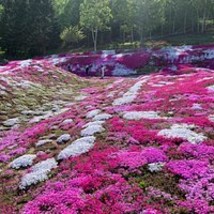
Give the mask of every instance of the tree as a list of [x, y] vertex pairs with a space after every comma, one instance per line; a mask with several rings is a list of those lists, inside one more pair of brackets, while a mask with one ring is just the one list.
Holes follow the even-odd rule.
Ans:
[[153, 31], [159, 27], [164, 23], [164, 11], [165, 1], [163, 0], [151, 0], [149, 1], [145, 0], [137, 1], [139, 0], [134, 0], [135, 8], [135, 15], [134, 22], [136, 26], [138, 32], [140, 36], [140, 40], [142, 44], [143, 38], [143, 36], [148, 35], [151, 37]]
[[72, 44], [77, 43], [83, 39], [85, 38], [85, 36], [82, 31], [82, 30], [77, 27], [79, 26], [73, 26], [75, 27], [70, 26], [72, 27], [66, 27], [61, 34], [60, 37], [63, 42], [63, 47], [68, 45], [68, 46]]
[[3, 7], [0, 3], [0, 19], [1, 17], [1, 16], [3, 12]]
[[61, 27], [61, 29], [64, 29], [65, 27], [76, 26], [79, 24], [80, 14], [80, 4], [84, 1], [82, 0], [54, 0], [54, 8], [57, 16], [58, 16]]
[[28, 18], [27, 20], [29, 6], [27, 1], [25, 0], [2, 0], [2, 4], [4, 8], [1, 19], [0, 27], [1, 31], [0, 34], [2, 39], [1, 40], [1, 47], [5, 50], [7, 55], [14, 57], [20, 56], [24, 57], [25, 56], [27, 52], [28, 46], [26, 39], [26, 37], [29, 33], [28, 29], [29, 27]]
[[91, 31], [94, 47], [95, 52], [97, 49], [97, 45], [98, 31], [101, 30], [106, 29], [112, 17], [109, 1], [110, 0], [84, 0], [82, 4], [80, 6], [80, 22], [81, 26]]
[[29, 11], [30, 15], [29, 15], [28, 19], [30, 23], [29, 28], [30, 28], [30, 32], [28, 36], [30, 50], [30, 54], [46, 54], [46, 51], [56, 47], [52, 46], [58, 43], [59, 42], [59, 38], [60, 30], [58, 26], [57, 21], [55, 18], [55, 15], [52, 3], [52, 0], [30, 0], [29, 3], [30, 7]]

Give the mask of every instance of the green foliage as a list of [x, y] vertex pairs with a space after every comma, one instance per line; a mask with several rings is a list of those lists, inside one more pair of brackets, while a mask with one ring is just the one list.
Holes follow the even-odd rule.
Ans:
[[[65, 46], [76, 46], [79, 42], [88, 48], [91, 44], [91, 38], [96, 51], [98, 40], [100, 46], [106, 47], [107, 44], [116, 44], [116, 46], [122, 43], [146, 45], [145, 41], [149, 38], [155, 39], [157, 38], [180, 34], [186, 35], [210, 32], [214, 31], [214, 0], [0, 0], [0, 47], [9, 57], [16, 58], [30, 57], [35, 55], [46, 54], [61, 46], [61, 42]], [[80, 25], [83, 29], [84, 33], [76, 27]], [[186, 40], [180, 43], [185, 43], [190, 40]], [[84, 34], [87, 39], [83, 40]]]
[[61, 28], [63, 29], [66, 27], [79, 25], [80, 13], [80, 4], [84, 1], [82, 0], [54, 0], [54, 3], [53, 3], [56, 15], [57, 15], [60, 22]]
[[63, 46], [67, 46], [71, 45], [75, 43], [77, 43], [85, 38], [85, 36], [81, 29], [78, 28], [78, 26], [73, 26], [75, 27], [69, 26], [71, 27], [66, 27], [61, 34], [60, 37], [63, 42]]
[[80, 6], [80, 24], [84, 27], [88, 29], [95, 29], [102, 30], [106, 28], [112, 17], [111, 12], [109, 1], [110, 0], [84, 0], [84, 1]]
[[1, 16], [3, 12], [3, 7], [0, 3], [0, 19], [1, 17]]
[[0, 26], [1, 46], [6, 52], [7, 56], [12, 56], [13, 58], [20, 57], [27, 57], [35, 55], [45, 54], [46, 50], [53, 47], [52, 43], [53, 44], [57, 44], [57, 37], [60, 35], [56, 35], [57, 29], [57, 22], [56, 22], [51, 0], [3, 0], [2, 3], [4, 8], [3, 13], [1, 19]]
[[145, 182], [146, 181], [142, 181], [139, 183], [139, 186], [141, 189], [145, 189], [147, 186]]
[[93, 40], [94, 44], [94, 49], [96, 52], [97, 40], [98, 30], [102, 30], [107, 29], [109, 23], [112, 17], [111, 11], [110, 4], [109, 0], [84, 0], [82, 4], [80, 6], [80, 22], [81, 26], [87, 29], [91, 30]]

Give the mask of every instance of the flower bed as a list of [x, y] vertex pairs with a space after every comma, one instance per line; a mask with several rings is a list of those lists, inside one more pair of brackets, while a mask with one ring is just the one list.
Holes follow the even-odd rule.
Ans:
[[[135, 78], [107, 78], [102, 80], [95, 78], [88, 80], [76, 76], [57, 67], [52, 64], [63, 60], [70, 60], [68, 56], [37, 60], [45, 64], [31, 65], [36, 59], [32, 60], [30, 64], [17, 62], [9, 64], [10, 68], [1, 68], [0, 78], [1, 94], [2, 101], [0, 129], [0, 183], [0, 210], [4, 213], [14, 213], [33, 214], [48, 213], [52, 214], [93, 213], [103, 214], [110, 213], [132, 213], [147, 214], [184, 213], [209, 214], [214, 212], [214, 181], [214, 111], [214, 70], [195, 67], [196, 64], [181, 66], [177, 66], [177, 72], [161, 72]], [[123, 64], [128, 67], [141, 66], [141, 59], [129, 64], [127, 59], [131, 56], [124, 54], [118, 61], [124, 58]], [[25, 84], [19, 82], [21, 77]]]

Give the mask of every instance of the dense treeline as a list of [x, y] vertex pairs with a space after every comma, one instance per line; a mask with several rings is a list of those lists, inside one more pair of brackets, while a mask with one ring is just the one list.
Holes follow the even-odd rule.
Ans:
[[8, 56], [17, 57], [24, 57], [43, 54], [47, 54], [47, 51], [62, 47], [71, 48], [81, 46], [93, 46], [96, 51], [97, 44], [102, 45], [114, 42], [130, 42], [139, 41], [142, 43], [148, 37], [178, 34], [197, 33], [203, 33], [211, 29], [214, 25], [214, 0], [0, 0], [0, 48], [5, 51]]

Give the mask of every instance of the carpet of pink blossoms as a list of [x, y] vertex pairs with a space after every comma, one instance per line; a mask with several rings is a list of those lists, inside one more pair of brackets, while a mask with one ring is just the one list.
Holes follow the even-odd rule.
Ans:
[[[91, 85], [80, 90], [85, 96], [69, 104], [65, 110], [42, 120], [38, 122], [21, 124], [6, 131], [0, 131], [0, 183], [0, 207], [1, 213], [44, 214], [89, 214], [93, 213], [102, 214], [199, 214], [214, 214], [214, 70], [212, 70], [212, 58], [213, 52], [208, 47], [206, 60], [192, 50], [186, 49], [181, 52], [182, 48], [178, 50], [157, 50], [153, 54], [156, 64], [163, 63], [166, 68], [157, 73], [141, 76], [137, 78], [107, 78], [103, 80], [96, 78], [89, 80]], [[5, 67], [0, 69], [1, 72], [9, 75], [18, 69], [24, 70], [37, 61], [36, 60], [12, 63]], [[49, 58], [45, 61], [47, 68], [57, 69], [52, 65], [54, 58]], [[29, 68], [25, 80], [37, 82], [36, 78], [32, 79]], [[69, 76], [64, 80], [67, 85], [72, 78], [77, 78], [72, 74], [64, 74]], [[182, 60], [175, 63], [177, 71], [173, 73], [173, 60]], [[39, 147], [37, 143], [45, 139], [49, 141]], [[52, 79], [44, 79], [44, 84], [51, 84]], [[23, 160], [17, 159], [27, 154], [30, 155]], [[207, 60], [206, 69], [201, 65]], [[183, 57], [187, 52], [190, 59]], [[54, 61], [66, 60], [59, 57]], [[207, 50], [203, 46], [203, 52]], [[61, 69], [58, 73], [64, 73]], [[170, 51], [170, 61], [168, 55]], [[64, 140], [60, 139], [64, 135]]]

